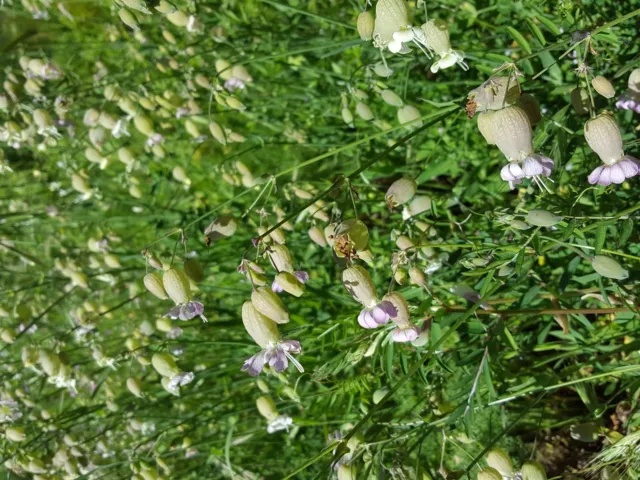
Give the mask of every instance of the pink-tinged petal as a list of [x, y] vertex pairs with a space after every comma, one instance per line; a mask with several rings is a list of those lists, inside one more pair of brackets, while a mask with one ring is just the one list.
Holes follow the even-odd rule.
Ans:
[[378, 304], [377, 306], [383, 310], [389, 317], [394, 318], [397, 316], [397, 310], [393, 303], [385, 300]]
[[615, 184], [619, 184], [623, 183], [626, 178], [625, 173], [621, 166], [618, 164], [614, 164], [609, 167], [610, 173], [611, 182]]
[[283, 349], [279, 348], [274, 348], [276, 349], [271, 350], [266, 353], [265, 358], [268, 362], [271, 368], [273, 368], [277, 372], [285, 371], [288, 366], [288, 360]]
[[543, 174], [543, 167], [541, 163], [537, 159], [532, 156], [528, 156], [530, 157], [526, 157], [523, 163], [523, 169], [524, 175], [528, 178], [539, 175]]
[[397, 328], [392, 331], [392, 339], [394, 342], [403, 343], [414, 341], [419, 336], [420, 332], [419, 327], [414, 326], [407, 328]]
[[169, 317], [174, 320], [179, 319], [180, 315], [181, 306], [177, 305], [167, 312], [163, 317]]
[[295, 270], [294, 275], [300, 282], [304, 284], [308, 281], [310, 277], [308, 273], [304, 271], [296, 271]]
[[378, 306], [375, 306], [370, 312], [371, 315], [375, 322], [379, 325], [386, 324], [389, 320], [389, 316], [384, 309], [383, 309]]
[[276, 293], [280, 293], [284, 291], [284, 289], [279, 285], [275, 279], [274, 280], [271, 287], [272, 291]]
[[358, 321], [359, 325], [363, 328], [369, 329], [376, 328], [378, 325], [374, 320], [370, 313], [367, 309], [363, 309], [358, 316]]
[[591, 172], [591, 173], [588, 177], [588, 181], [590, 184], [594, 184], [599, 183], [599, 179], [604, 168], [604, 166], [599, 166]]
[[252, 376], [256, 376], [260, 374], [263, 369], [265, 362], [265, 351], [260, 351], [259, 353], [247, 359], [242, 366], [241, 371], [246, 371]]
[[630, 178], [639, 174], [640, 172], [640, 164], [636, 158], [626, 155], [623, 160], [619, 162], [620, 167], [622, 168], [625, 174], [626, 178]]
[[283, 340], [279, 343], [285, 351], [291, 353], [297, 354], [301, 352], [301, 345], [298, 341], [294, 340]]
[[611, 169], [609, 166], [605, 166], [602, 170], [600, 176], [598, 180], [598, 184], [605, 186], [607, 186], [611, 184]]

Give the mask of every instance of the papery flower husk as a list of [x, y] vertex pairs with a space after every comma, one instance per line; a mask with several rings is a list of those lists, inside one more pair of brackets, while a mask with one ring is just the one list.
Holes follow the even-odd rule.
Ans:
[[165, 290], [168, 295], [177, 305], [187, 303], [191, 297], [191, 291], [189, 279], [182, 269], [171, 268], [163, 273], [163, 285]]
[[390, 207], [398, 206], [406, 203], [414, 197], [417, 190], [417, 183], [413, 178], [403, 177], [394, 182], [389, 188], [386, 193], [385, 196], [387, 203]]
[[377, 48], [385, 48], [393, 39], [393, 33], [401, 30], [410, 27], [410, 23], [409, 8], [405, 0], [378, 0], [376, 7], [375, 21], [373, 34], [374, 44]]
[[360, 13], [357, 19], [357, 30], [360, 37], [363, 41], [367, 41], [373, 38], [374, 27], [375, 21], [373, 14], [369, 11], [365, 11]]
[[242, 311], [242, 319], [246, 330], [256, 343], [262, 348], [266, 348], [271, 344], [275, 344], [279, 341], [279, 336], [277, 324], [272, 320], [260, 313], [254, 306], [250, 300], [243, 304]]
[[289, 313], [280, 299], [272, 290], [266, 287], [259, 287], [252, 292], [251, 301], [255, 308], [262, 314], [279, 324], [281, 324], [289, 322]]
[[603, 163], [610, 165], [618, 161], [624, 157], [623, 144], [622, 139], [618, 125], [613, 117], [608, 114], [602, 114], [594, 118], [589, 120], [585, 123], [584, 132], [585, 139], [591, 148], [600, 158]]

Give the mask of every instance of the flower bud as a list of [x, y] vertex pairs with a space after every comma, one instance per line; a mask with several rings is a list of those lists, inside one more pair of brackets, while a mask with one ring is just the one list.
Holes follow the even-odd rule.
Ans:
[[300, 297], [305, 291], [305, 287], [303, 283], [298, 280], [294, 274], [287, 272], [280, 272], [275, 278], [275, 280], [280, 287], [286, 292], [296, 297]]
[[547, 480], [547, 476], [544, 469], [540, 463], [528, 461], [523, 464], [521, 468], [522, 480]]
[[206, 228], [204, 232], [208, 242], [214, 241], [223, 238], [227, 238], [233, 235], [237, 228], [237, 224], [234, 218], [229, 215], [222, 215], [215, 220]]
[[314, 226], [309, 229], [308, 234], [311, 240], [318, 245], [322, 247], [326, 246], [327, 242], [325, 238], [324, 233], [319, 227]]
[[366, 248], [366, 249], [358, 251], [357, 252], [357, 257], [369, 265], [371, 265], [373, 261], [373, 253], [370, 248]]
[[189, 17], [183, 12], [177, 9], [176, 11], [166, 14], [166, 18], [174, 25], [178, 27], [185, 27], [189, 21]]
[[275, 403], [270, 397], [262, 396], [256, 400], [256, 405], [259, 412], [264, 418], [271, 422], [277, 418], [278, 414], [276, 408]]
[[399, 108], [403, 106], [404, 102], [401, 97], [396, 94], [396, 93], [389, 89], [386, 89], [381, 92], [381, 96], [384, 102], [392, 106]]
[[286, 272], [293, 273], [293, 262], [288, 248], [284, 245], [275, 244], [275, 245], [270, 246], [267, 252], [272, 263], [275, 269], [279, 272]]
[[356, 106], [356, 112], [361, 119], [365, 121], [370, 121], [374, 119], [374, 115], [370, 107], [366, 104], [362, 102], [359, 102]]
[[557, 224], [562, 221], [562, 217], [556, 215], [550, 212], [543, 210], [539, 209], [535, 209], [529, 211], [527, 215], [527, 221], [531, 224], [535, 226], [544, 227], [549, 227]]
[[479, 471], [477, 476], [477, 480], [502, 480], [502, 475], [495, 469], [491, 467], [487, 467]]
[[393, 275], [395, 282], [399, 285], [404, 285], [406, 282], [408, 276], [407, 271], [403, 268], [397, 268], [394, 273]]
[[364, 268], [358, 265], [355, 265], [344, 270], [342, 276], [342, 280], [343, 284], [347, 290], [354, 299], [365, 307], [370, 308], [374, 306], [378, 303], [378, 299], [375, 287], [369, 274]]
[[279, 339], [277, 324], [273, 321], [261, 313], [256, 309], [251, 301], [248, 301], [243, 304], [242, 311], [242, 318], [245, 328], [254, 341], [262, 348], [266, 348], [271, 344], [276, 344]]
[[422, 121], [417, 121], [421, 116], [420, 111], [415, 107], [411, 105], [405, 105], [397, 110], [397, 117], [399, 122], [403, 125], [411, 122], [411, 127], [419, 127], [422, 125]]
[[337, 476], [338, 480], [356, 480], [356, 470], [355, 466], [343, 464], [339, 466], [337, 472]]
[[607, 114], [601, 114], [595, 118], [587, 121], [584, 128], [584, 135], [587, 142], [591, 148], [600, 158], [602, 162], [608, 165], [614, 164], [624, 156], [622, 139], [618, 125], [612, 116]]
[[131, 165], [134, 161], [135, 159], [131, 151], [126, 147], [121, 147], [118, 151], [118, 157], [121, 162], [126, 165]]
[[238, 99], [236, 97], [230, 96], [226, 98], [226, 103], [231, 109], [239, 111], [244, 111], [246, 108], [242, 102]]
[[171, 268], [163, 273], [163, 285], [166, 292], [171, 299], [177, 304], [183, 304], [189, 301], [191, 296], [190, 281], [182, 269]]
[[400, 250], [404, 251], [410, 249], [414, 247], [414, 243], [412, 242], [410, 238], [404, 235], [400, 235], [396, 240], [396, 245]]
[[415, 196], [407, 208], [408, 217], [416, 216], [422, 213], [431, 209], [431, 198], [427, 196]]
[[412, 284], [417, 285], [421, 287], [425, 287], [425, 275], [420, 269], [416, 267], [412, 267], [409, 271], [409, 277]]
[[596, 272], [605, 277], [620, 280], [624, 280], [629, 277], [629, 272], [625, 269], [616, 261], [610, 257], [602, 255], [595, 255], [592, 260], [592, 266]]
[[139, 398], [143, 398], [142, 388], [141, 383], [139, 379], [134, 377], [131, 377], [127, 379], [126, 384], [129, 391], [135, 396]]
[[493, 126], [493, 139], [500, 150], [510, 161], [518, 161], [533, 153], [532, 138], [532, 131], [529, 119], [525, 111], [517, 106], [511, 106], [506, 108], [496, 111], [492, 118], [491, 122]]
[[5, 436], [9, 441], [16, 442], [22, 442], [26, 440], [26, 435], [23, 427], [9, 427], [5, 429]]
[[615, 97], [615, 89], [609, 80], [602, 76], [597, 76], [593, 78], [591, 83], [596, 92], [608, 99]]
[[8, 344], [14, 343], [16, 334], [14, 330], [10, 328], [1, 328], [0, 331], [0, 338], [4, 342]]
[[167, 353], [157, 353], [152, 356], [152, 365], [157, 372], [163, 377], [172, 378], [178, 374], [180, 370], [177, 366], [174, 358], [171, 354]]
[[212, 121], [209, 125], [209, 129], [211, 134], [215, 140], [219, 142], [220, 144], [225, 145], [226, 143], [226, 136], [223, 129], [222, 128], [218, 123]]
[[486, 455], [486, 461], [489, 466], [490, 467], [498, 471], [502, 476], [511, 477], [514, 475], [514, 471], [512, 463], [509, 457], [504, 450], [498, 448], [494, 448], [489, 451]]
[[71, 177], [73, 189], [80, 193], [87, 195], [91, 195], [92, 191], [85, 178], [79, 174], [74, 173]]
[[152, 293], [156, 297], [164, 300], [169, 298], [164, 288], [163, 283], [163, 279], [159, 272], [152, 272], [145, 275], [143, 282], [148, 291]]
[[49, 350], [41, 349], [39, 352], [39, 362], [43, 370], [48, 376], [53, 377], [57, 376], [60, 371], [61, 366], [61, 362], [58, 355]]
[[176, 166], [172, 171], [172, 175], [175, 180], [186, 185], [190, 185], [191, 181], [189, 177], [187, 175], [184, 169], [180, 166]]
[[35, 347], [29, 346], [24, 346], [21, 351], [21, 357], [23, 364], [25, 368], [31, 368], [35, 366], [39, 359], [39, 351]]
[[415, 195], [417, 188], [417, 182], [413, 179], [408, 177], [404, 177], [397, 180], [390, 186], [385, 195], [385, 199], [390, 207], [401, 205], [411, 200]]
[[149, 117], [142, 115], [137, 115], [134, 119], [134, 125], [137, 130], [141, 133], [146, 136], [151, 136], [153, 133], [153, 123]]
[[51, 127], [53, 123], [50, 114], [46, 110], [42, 109], [34, 109], [32, 116], [34, 122], [38, 128], [43, 129]]
[[289, 322], [289, 314], [284, 305], [276, 293], [266, 287], [260, 287], [252, 292], [251, 301], [255, 308], [259, 312], [275, 322], [281, 324]]
[[195, 282], [201, 282], [205, 277], [203, 269], [199, 262], [194, 258], [189, 258], [184, 261], [184, 271], [187, 276]]
[[581, 87], [577, 87], [571, 91], [570, 96], [572, 105], [574, 109], [578, 115], [586, 115], [589, 113], [590, 101], [589, 95], [587, 90]]
[[341, 112], [342, 118], [345, 124], [350, 125], [348, 126], [353, 127], [353, 122], [354, 118], [352, 112], [347, 108], [343, 108]]
[[157, 329], [161, 332], [166, 333], [172, 330], [173, 328], [173, 324], [172, 324], [170, 319], [166, 317], [162, 317], [162, 318], [156, 320], [155, 325]]
[[369, 11], [364, 11], [358, 16], [357, 21], [357, 30], [359, 35], [362, 40], [366, 41], [371, 40], [373, 36], [374, 26], [374, 22], [375, 22], [373, 14]]

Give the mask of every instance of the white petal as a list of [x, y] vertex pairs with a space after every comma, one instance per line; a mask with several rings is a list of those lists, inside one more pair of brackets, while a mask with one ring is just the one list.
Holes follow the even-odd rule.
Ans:
[[594, 184], [598, 183], [601, 173], [604, 168], [603, 166], [599, 166], [591, 172], [591, 173], [588, 177], [588, 181], [590, 184]]

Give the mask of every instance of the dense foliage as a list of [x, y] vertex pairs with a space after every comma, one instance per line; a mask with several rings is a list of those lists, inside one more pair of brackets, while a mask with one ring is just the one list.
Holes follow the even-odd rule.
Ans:
[[640, 477], [640, 372], [638, 348], [640, 238], [637, 229], [640, 96], [639, 2], [602, 0], [553, 2], [356, 0], [72, 1], [0, 0], [0, 340], [0, 455], [6, 478], [63, 479], [350, 478], [532, 480], [555, 476], [611, 479]]

